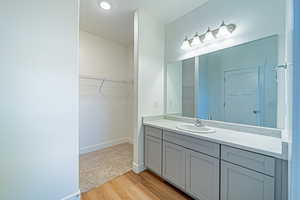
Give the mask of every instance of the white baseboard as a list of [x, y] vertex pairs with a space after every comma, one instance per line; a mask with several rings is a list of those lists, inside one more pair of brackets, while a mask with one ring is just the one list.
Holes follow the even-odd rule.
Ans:
[[63, 198], [60, 200], [80, 200], [81, 198], [81, 193], [79, 189], [78, 191]]
[[125, 138], [117, 139], [108, 141], [98, 144], [88, 146], [80, 148], [80, 154], [83, 154], [99, 150], [112, 146], [124, 143], [131, 143], [132, 145], [132, 139], [127, 137]]
[[133, 163], [133, 169], [132, 170], [137, 174], [138, 174], [145, 170], [145, 168], [144, 163], [140, 164], [140, 165], [134, 162]]

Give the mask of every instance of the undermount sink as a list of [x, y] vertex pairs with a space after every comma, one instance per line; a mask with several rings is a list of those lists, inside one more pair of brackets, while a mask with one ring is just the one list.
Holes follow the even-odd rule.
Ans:
[[213, 133], [216, 131], [205, 126], [196, 126], [193, 124], [181, 124], [176, 127], [176, 128], [181, 130], [193, 132], [200, 133], [204, 133], [202, 134], [209, 133]]

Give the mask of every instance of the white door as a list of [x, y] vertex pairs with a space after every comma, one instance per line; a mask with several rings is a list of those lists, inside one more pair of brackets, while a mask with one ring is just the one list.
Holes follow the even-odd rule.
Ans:
[[224, 98], [225, 102], [224, 103], [224, 117], [226, 122], [238, 123], [252, 125], [260, 125], [259, 97], [259, 70], [256, 66], [255, 68], [248, 68], [235, 70], [225, 71], [224, 78], [225, 93]]

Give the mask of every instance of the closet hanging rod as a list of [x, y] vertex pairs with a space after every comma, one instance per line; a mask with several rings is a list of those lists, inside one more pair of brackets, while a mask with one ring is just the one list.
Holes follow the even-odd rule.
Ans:
[[129, 84], [133, 82], [134, 81], [120, 80], [110, 79], [103, 77], [98, 77], [90, 75], [80, 75], [80, 79], [88, 79], [93, 80], [110, 82], [119, 83]]

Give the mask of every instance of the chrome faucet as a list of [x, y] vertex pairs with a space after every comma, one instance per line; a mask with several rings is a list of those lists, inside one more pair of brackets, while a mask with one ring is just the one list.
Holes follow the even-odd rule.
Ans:
[[196, 127], [200, 127], [204, 126], [203, 122], [199, 119], [196, 119], [195, 122], [195, 124], [194, 124]]

